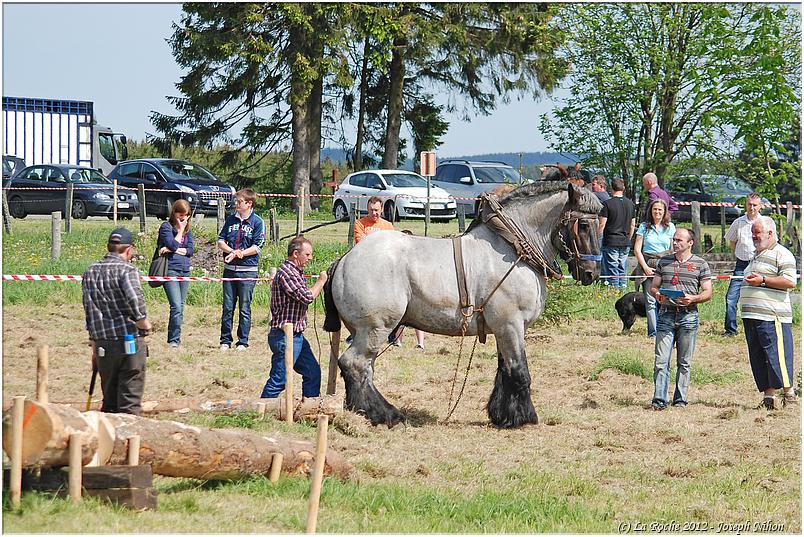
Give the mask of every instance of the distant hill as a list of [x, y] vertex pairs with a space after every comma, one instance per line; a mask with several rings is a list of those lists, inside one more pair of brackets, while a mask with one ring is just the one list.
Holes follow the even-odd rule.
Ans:
[[[571, 164], [575, 163], [577, 159], [577, 155], [568, 155], [552, 152], [529, 152], [522, 153], [521, 160], [522, 167], [533, 166], [548, 163], [554, 163], [559, 162], [563, 164]], [[438, 162], [449, 159], [460, 159], [476, 161], [496, 161], [505, 163], [516, 168], [520, 165], [520, 153], [492, 153], [490, 154], [450, 156], [445, 156], [439, 155]], [[330, 148], [324, 148], [321, 152], [321, 159], [329, 158], [332, 162], [346, 162], [346, 155], [344, 151], [340, 149]], [[411, 159], [408, 159], [402, 169], [413, 169], [413, 163]]]

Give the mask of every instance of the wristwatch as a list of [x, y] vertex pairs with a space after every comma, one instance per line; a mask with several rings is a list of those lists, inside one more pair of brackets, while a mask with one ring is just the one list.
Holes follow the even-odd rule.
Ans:
[[762, 277], [762, 281], [760, 285], [760, 286], [765, 287], [766, 287], [766, 277], [764, 276]]

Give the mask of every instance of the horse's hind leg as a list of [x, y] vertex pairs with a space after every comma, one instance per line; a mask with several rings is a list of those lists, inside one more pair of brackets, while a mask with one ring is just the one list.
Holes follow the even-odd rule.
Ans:
[[371, 421], [372, 425], [385, 424], [390, 428], [400, 422], [405, 421], [405, 416], [382, 396], [373, 384], [373, 362], [382, 343], [387, 335], [384, 331], [374, 330], [367, 334], [363, 329], [355, 333], [353, 343], [339, 359], [338, 363], [345, 385], [345, 407], [349, 410], [364, 414]]
[[530, 388], [531, 381], [524, 349], [524, 327], [520, 332], [515, 329], [507, 329], [500, 333], [496, 333], [498, 352], [498, 368], [492, 393], [487, 406], [488, 415], [491, 421], [495, 426], [503, 428], [513, 428], [529, 423], [538, 423], [538, 418], [531, 399]]

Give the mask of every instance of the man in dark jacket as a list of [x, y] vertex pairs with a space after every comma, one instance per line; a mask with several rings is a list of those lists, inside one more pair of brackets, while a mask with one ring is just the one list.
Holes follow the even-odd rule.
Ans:
[[236, 213], [226, 218], [218, 238], [218, 248], [225, 252], [223, 278], [243, 278], [243, 280], [223, 281], [223, 302], [221, 324], [220, 351], [229, 351], [233, 340], [232, 333], [234, 306], [238, 302], [239, 316], [237, 350], [242, 351], [248, 349], [251, 324], [251, 310], [250, 306], [257, 277], [260, 251], [265, 242], [265, 226], [263, 221], [253, 210], [256, 199], [256, 193], [250, 189], [242, 189], [235, 194]]

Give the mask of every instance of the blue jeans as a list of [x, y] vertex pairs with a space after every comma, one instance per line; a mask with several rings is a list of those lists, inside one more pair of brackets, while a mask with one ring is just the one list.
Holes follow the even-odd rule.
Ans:
[[[237, 344], [247, 347], [251, 324], [251, 300], [256, 283], [255, 279], [248, 281], [223, 281], [223, 305], [222, 310], [220, 344], [231, 345], [233, 340], [232, 333], [233, 316], [235, 304], [238, 303], [239, 318], [237, 331], [238, 339]], [[224, 269], [223, 278], [256, 278], [257, 270], [237, 272]]]
[[686, 405], [690, 378], [691, 364], [694, 352], [699, 324], [699, 315], [697, 311], [674, 311], [662, 308], [659, 313], [655, 346], [654, 380], [655, 390], [652, 402], [655, 406], [666, 407], [668, 403], [667, 398], [668, 394], [670, 370], [670, 363], [673, 347], [676, 347], [677, 366], [676, 377], [676, 386], [673, 398], [673, 405], [679, 404]]
[[652, 284], [653, 277], [650, 277], [642, 283], [643, 293], [645, 300], [645, 305], [647, 321], [647, 335], [652, 338], [656, 336], [656, 330], [658, 310], [658, 305], [656, 299], [648, 292]]
[[[627, 276], [627, 265], [630, 246], [603, 246], [601, 251], [602, 255], [602, 276]], [[627, 278], [607, 278], [608, 285], [625, 289], [627, 286]]]
[[[181, 339], [181, 326], [183, 319], [183, 309], [186, 299], [189, 287], [189, 281], [183, 281], [181, 282], [175, 281], [165, 282], [163, 286], [170, 306], [170, 312], [167, 339], [167, 343], [180, 343]], [[190, 271], [168, 269], [167, 276], [188, 276]]]
[[[743, 279], [731, 279], [729, 285], [726, 296], [726, 311], [724, 324], [725, 332], [729, 334], [737, 334], [737, 306]], [[749, 262], [736, 259], [733, 276], [742, 276]]]
[[[302, 332], [295, 332], [293, 336], [293, 351], [294, 371], [302, 375], [302, 393], [304, 397], [318, 397], [320, 393], [321, 375], [320, 367], [314, 355], [308, 342], [304, 337]], [[286, 345], [284, 331], [273, 327], [268, 334], [268, 345], [272, 352], [271, 367], [268, 379], [262, 391], [261, 398], [275, 398], [285, 389], [286, 375], [284, 357]]]

